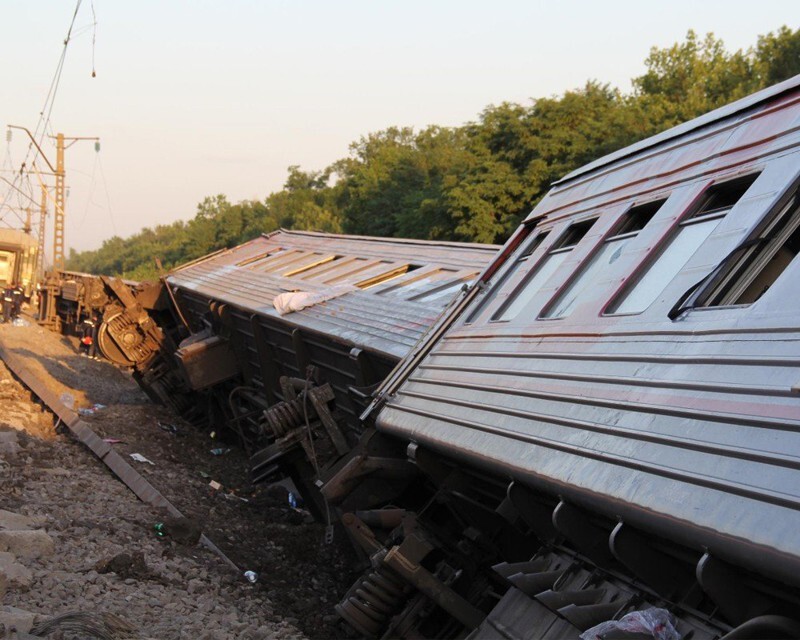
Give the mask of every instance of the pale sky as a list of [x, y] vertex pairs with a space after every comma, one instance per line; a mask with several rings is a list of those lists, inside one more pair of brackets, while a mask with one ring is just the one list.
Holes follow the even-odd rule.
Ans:
[[[436, 1], [188, 0], [82, 0], [51, 120], [54, 132], [102, 138], [99, 156], [91, 143], [78, 143], [67, 151], [67, 247], [95, 248], [112, 235], [128, 236], [144, 227], [193, 217], [198, 203], [206, 196], [223, 193], [232, 201], [263, 198], [283, 185], [289, 164], [315, 171], [348, 154], [348, 145], [364, 134], [391, 126], [460, 125], [475, 118], [489, 104], [556, 95], [595, 79], [629, 90], [629, 79], [644, 72], [644, 60], [651, 46], [665, 47], [683, 38], [690, 28], [702, 34], [712, 30], [732, 50], [755, 44], [756, 37], [785, 25], [798, 29], [800, 14], [796, 0], [729, 1], [502, 1]], [[75, 0], [3, 0], [0, 10], [0, 123], [35, 127], [76, 5]], [[27, 147], [23, 132], [15, 132], [10, 145], [0, 136], [1, 169], [18, 168]], [[97, 21], [94, 54], [97, 77], [92, 79], [92, 4]], [[7, 186], [0, 181], [0, 202]]]

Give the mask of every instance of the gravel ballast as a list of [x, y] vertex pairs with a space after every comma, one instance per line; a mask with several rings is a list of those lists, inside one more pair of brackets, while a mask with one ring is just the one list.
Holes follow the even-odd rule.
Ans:
[[[76, 408], [96, 409], [83, 417], [100, 437], [116, 440], [113, 448], [128, 460], [131, 453], [139, 453], [153, 464], [131, 461], [135, 468], [188, 518], [182, 524], [138, 500], [97, 458], [67, 434], [55, 434], [53, 417], [39, 405], [0, 362], [0, 516], [0, 548], [5, 564], [16, 571], [16, 583], [7, 580], [1, 606], [32, 614], [37, 622], [68, 612], [115, 616], [135, 626], [139, 638], [329, 638], [341, 634], [332, 606], [353, 580], [348, 547], [340, 534], [333, 545], [323, 545], [324, 529], [303, 511], [291, 508], [282, 493], [248, 485], [246, 456], [233, 444], [223, 443], [177, 419], [164, 408], [150, 403], [127, 374], [108, 363], [78, 356], [72, 342], [33, 325], [24, 328], [0, 324], [0, 343], [26, 361], [26, 366], [66, 400], [73, 399]], [[237, 572], [195, 540], [201, 530], [240, 568]], [[55, 631], [46, 637], [79, 638], [77, 632]], [[242, 577], [245, 570], [256, 571], [259, 580], [253, 585]], [[167, 535], [159, 537], [153, 526], [163, 521]], [[232, 449], [220, 457], [209, 452], [221, 446]], [[208, 485], [213, 480], [223, 488], [215, 490]]]

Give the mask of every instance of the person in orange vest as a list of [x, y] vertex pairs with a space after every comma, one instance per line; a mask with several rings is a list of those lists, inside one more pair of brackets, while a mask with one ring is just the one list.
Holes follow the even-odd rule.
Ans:
[[88, 318], [81, 324], [80, 352], [82, 356], [92, 357], [95, 349], [94, 344], [94, 340], [96, 333], [94, 318]]

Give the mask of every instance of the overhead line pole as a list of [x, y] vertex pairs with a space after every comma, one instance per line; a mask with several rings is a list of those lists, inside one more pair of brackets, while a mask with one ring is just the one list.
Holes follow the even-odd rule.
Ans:
[[58, 270], [64, 270], [65, 266], [65, 209], [66, 205], [65, 170], [65, 149], [78, 141], [85, 140], [91, 140], [96, 142], [96, 150], [99, 150], [99, 137], [68, 137], [61, 133], [55, 135], [57, 155], [55, 168], [39, 145], [32, 133], [25, 127], [14, 125], [8, 125], [9, 128], [22, 130], [26, 133], [50, 169], [55, 178], [55, 191], [54, 198], [55, 202], [54, 221], [53, 254], [53, 269]]
[[45, 225], [46, 225], [48, 191], [46, 185], [40, 182], [41, 191], [40, 214], [38, 232], [37, 266], [36, 267], [37, 280], [41, 282], [44, 277]]

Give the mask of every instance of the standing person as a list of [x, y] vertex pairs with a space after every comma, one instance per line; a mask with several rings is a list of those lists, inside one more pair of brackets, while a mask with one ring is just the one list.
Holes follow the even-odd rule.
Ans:
[[11, 321], [13, 313], [13, 290], [9, 287], [3, 290], [2, 309], [2, 314], [3, 322], [7, 323]]
[[18, 318], [21, 312], [22, 303], [24, 298], [24, 294], [22, 288], [18, 286], [13, 288], [11, 295], [12, 295], [12, 310], [11, 314], [13, 319]]
[[94, 359], [97, 359], [97, 336], [100, 320], [98, 315], [94, 314], [91, 320], [92, 324], [90, 336], [91, 338], [91, 343], [89, 348], [88, 356]]
[[82, 356], [91, 357], [91, 354], [94, 343], [93, 337], [95, 324], [91, 318], [87, 318], [81, 325], [80, 352]]

